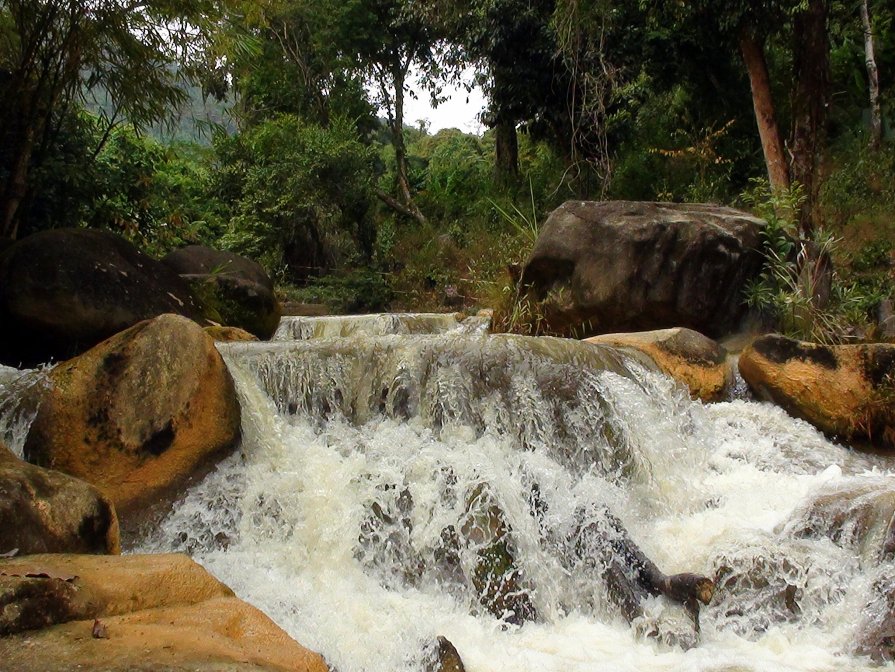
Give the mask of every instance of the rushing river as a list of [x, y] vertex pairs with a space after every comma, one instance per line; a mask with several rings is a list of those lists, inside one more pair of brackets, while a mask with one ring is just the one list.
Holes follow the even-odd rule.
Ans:
[[[879, 561], [895, 502], [895, 478], [885, 460], [845, 450], [774, 406], [741, 400], [709, 405], [693, 402], [677, 384], [608, 348], [555, 339], [487, 335], [478, 325], [435, 322], [410, 330], [404, 320], [371, 319], [346, 325], [285, 324], [276, 342], [220, 345], [238, 389], [243, 411], [242, 447], [185, 497], [137, 551], [185, 551], [309, 648], [319, 651], [338, 672], [424, 670], [431, 642], [441, 634], [456, 646], [469, 672], [635, 670], [851, 670], [872, 668], [870, 659], [855, 654], [858, 643], [888, 611], [885, 595], [895, 581], [891, 560]], [[699, 614], [699, 642], [689, 650], [667, 643], [682, 626], [680, 610], [663, 598], [652, 598], [632, 625], [609, 597], [598, 565], [576, 551], [581, 525], [609, 510], [621, 520], [633, 540], [665, 572], [696, 572], [717, 580], [715, 597]], [[475, 577], [489, 533], [477, 528], [498, 517], [519, 589], [537, 617], [519, 627], [483, 605]], [[0, 370], [0, 413], [3, 386], [12, 386], [13, 374]]]

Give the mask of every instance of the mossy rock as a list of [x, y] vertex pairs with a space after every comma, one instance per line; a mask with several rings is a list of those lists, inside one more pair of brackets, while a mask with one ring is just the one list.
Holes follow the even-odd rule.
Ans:
[[250, 259], [231, 253], [201, 246], [190, 246], [170, 253], [161, 261], [189, 283], [203, 308], [203, 315], [207, 320], [223, 326], [239, 327], [263, 340], [269, 339], [275, 332], [281, 316], [282, 310], [274, 290], [273, 282], [261, 266]]

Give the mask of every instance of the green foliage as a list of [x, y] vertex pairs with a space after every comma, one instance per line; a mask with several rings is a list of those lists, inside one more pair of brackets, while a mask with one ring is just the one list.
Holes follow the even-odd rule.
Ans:
[[460, 132], [455, 129], [440, 132], [432, 138], [426, 138], [428, 153], [420, 205], [430, 216], [445, 221], [457, 221], [469, 216], [473, 211], [475, 206], [491, 188], [490, 182], [492, 166], [486, 155], [480, 139]]
[[352, 314], [368, 312], [381, 312], [389, 310], [394, 298], [394, 292], [386, 276], [373, 268], [361, 268], [333, 274], [312, 280], [305, 287], [293, 290], [292, 297], [303, 302], [325, 304], [330, 311], [340, 314]]
[[865, 134], [849, 132], [835, 144], [830, 159], [831, 169], [821, 188], [821, 205], [831, 223], [839, 227], [847, 226], [848, 222], [857, 216], [891, 212], [895, 206], [895, 143], [887, 143], [877, 152], [869, 151]]
[[150, 0], [136, 7], [124, 2], [85, 3], [62, 0], [5, 0], [0, 6], [0, 98], [5, 102], [0, 108], [0, 235], [16, 237], [22, 201], [31, 187], [30, 170], [39, 167], [43, 151], [78, 103], [93, 91], [104, 91], [113, 104], [112, 120], [125, 118], [133, 125], [146, 126], [166, 120], [171, 109], [187, 97], [182, 84], [196, 80], [208, 69], [212, 26], [216, 28], [223, 3], [207, 0], [197, 2]]
[[220, 203], [209, 196], [212, 188], [212, 176], [206, 150], [194, 150], [189, 146], [165, 146], [148, 136], [138, 135], [131, 127], [122, 127], [114, 130], [96, 160], [96, 170], [99, 176], [92, 211], [84, 220], [87, 225], [111, 229], [123, 235], [149, 253], [160, 256], [177, 247], [213, 240], [222, 230], [225, 213]]
[[765, 262], [759, 277], [746, 288], [745, 300], [748, 305], [771, 319], [782, 333], [793, 338], [828, 344], [839, 343], [861, 337], [868, 329], [868, 311], [879, 302], [880, 296], [855, 283], [847, 283], [833, 267], [833, 259], [837, 257], [838, 239], [819, 231], [814, 241], [799, 240], [795, 236], [796, 229], [795, 216], [804, 197], [798, 184], [793, 190], [772, 192], [766, 182], [755, 180], [751, 191], [742, 196], [769, 223], [762, 233]]
[[150, 254], [162, 255], [175, 247], [186, 244], [210, 241], [220, 233], [223, 213], [219, 202], [211, 197], [211, 167], [205, 150], [186, 145], [164, 146], [151, 137], [139, 134], [130, 126], [119, 126], [110, 130], [94, 115], [82, 111], [68, 116], [52, 144], [47, 147], [44, 159], [33, 174], [34, 194], [28, 204], [29, 217], [22, 234], [48, 228], [83, 226], [108, 229], [122, 235]]
[[369, 258], [372, 253], [373, 236], [368, 215], [373, 156], [370, 148], [360, 143], [353, 123], [346, 118], [334, 118], [328, 128], [306, 122], [292, 115], [283, 115], [258, 125], [233, 138], [219, 137], [215, 144], [220, 165], [217, 175], [218, 194], [234, 213], [222, 242], [225, 247], [259, 260], [280, 279], [298, 281], [358, 257]]
[[653, 200], [695, 202], [730, 202], [745, 185], [745, 176], [762, 169], [753, 152], [751, 139], [753, 122], [738, 124], [734, 118], [716, 121], [708, 115], [699, 114], [694, 99], [699, 93], [679, 84], [664, 92], [655, 92], [653, 80], [643, 78], [637, 95], [645, 98], [627, 107], [629, 119], [615, 121], [626, 138], [619, 144], [610, 190], [612, 197], [636, 200]]

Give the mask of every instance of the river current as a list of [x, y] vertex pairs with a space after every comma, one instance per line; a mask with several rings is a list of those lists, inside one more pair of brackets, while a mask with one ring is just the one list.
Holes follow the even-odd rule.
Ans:
[[[384, 672], [426, 670], [436, 636], [452, 641], [470, 672], [624, 670], [742, 671], [781, 670], [863, 670], [874, 666], [859, 644], [889, 612], [886, 599], [895, 582], [891, 560], [879, 560], [895, 504], [895, 478], [889, 461], [843, 448], [771, 405], [741, 399], [708, 405], [692, 401], [678, 384], [613, 349], [558, 339], [487, 335], [481, 324], [415, 318], [357, 318], [349, 325], [283, 323], [275, 342], [219, 345], [242, 402], [242, 441], [239, 449], [179, 502], [173, 511], [134, 552], [184, 551], [341, 672]], [[691, 625], [665, 597], [649, 598], [642, 615], [629, 624], [610, 597], [598, 566], [578, 551], [581, 526], [607, 510], [620, 520], [632, 540], [666, 573], [695, 572], [716, 580], [715, 598], [699, 614], [698, 643], [685, 649], [672, 636]], [[496, 519], [517, 579], [514, 586], [537, 616], [522, 625], [488, 607], [475, 578]], [[11, 388], [25, 383], [12, 371], [0, 368], [0, 413], [6, 441], [19, 450], [28, 414], [8, 401]]]

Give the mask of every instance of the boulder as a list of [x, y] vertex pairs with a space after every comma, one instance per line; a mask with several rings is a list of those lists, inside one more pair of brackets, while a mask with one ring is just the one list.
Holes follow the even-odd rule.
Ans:
[[428, 660], [424, 668], [425, 672], [465, 672], [465, 667], [459, 654], [455, 646], [448, 639], [443, 636], [438, 636], [431, 647], [428, 653]]
[[305, 672], [327, 672], [323, 659], [292, 640], [265, 615], [233, 596], [233, 592], [185, 555], [104, 556], [39, 555], [0, 561], [0, 627], [0, 656], [5, 671], [100, 669], [109, 671], [142, 670], [287, 670]]
[[194, 322], [170, 313], [138, 324], [73, 359], [55, 366], [49, 373], [50, 384], [25, 441], [24, 456], [30, 462], [65, 472], [94, 484], [110, 496], [122, 517], [169, 495], [212, 464], [236, 443], [239, 436], [240, 410], [232, 379], [211, 338]]
[[727, 362], [727, 351], [716, 342], [690, 329], [676, 328], [644, 332], [607, 334], [586, 339], [589, 343], [602, 344], [644, 354], [664, 373], [685, 385], [693, 398], [708, 402], [724, 400], [732, 380], [732, 371]]
[[227, 326], [239, 327], [264, 340], [269, 339], [277, 328], [281, 314], [281, 308], [275, 293], [273, 282], [260, 264], [239, 255], [198, 245], [192, 245], [173, 251], [161, 261], [189, 282], [205, 305], [208, 318]]
[[109, 499], [87, 483], [59, 472], [40, 468], [18, 459], [4, 444], [0, 443], [0, 554], [15, 551], [19, 554], [48, 553], [120, 553], [118, 520], [114, 507]]
[[755, 340], [740, 356], [739, 368], [743, 378], [756, 395], [779, 405], [792, 415], [808, 421], [827, 434], [845, 441], [869, 441], [876, 447], [895, 449], [895, 344], [867, 344], [828, 346], [794, 340], [778, 335], [768, 335]]
[[168, 267], [140, 252], [123, 238], [105, 231], [80, 229], [59, 229], [42, 232], [26, 237], [8, 248], [0, 258], [0, 362], [16, 365], [32, 365], [79, 354], [106, 338], [143, 320], [165, 313], [174, 313], [201, 320], [202, 310], [187, 283]]
[[550, 330], [561, 335], [587, 336], [608, 333], [686, 327], [716, 338], [733, 331], [744, 314], [743, 291], [746, 283], [759, 273], [763, 260], [760, 234], [766, 223], [746, 213], [714, 205], [632, 202], [593, 202], [569, 201], [553, 211], [543, 226], [521, 276], [524, 299], [537, 304], [536, 311], [544, 317]]

